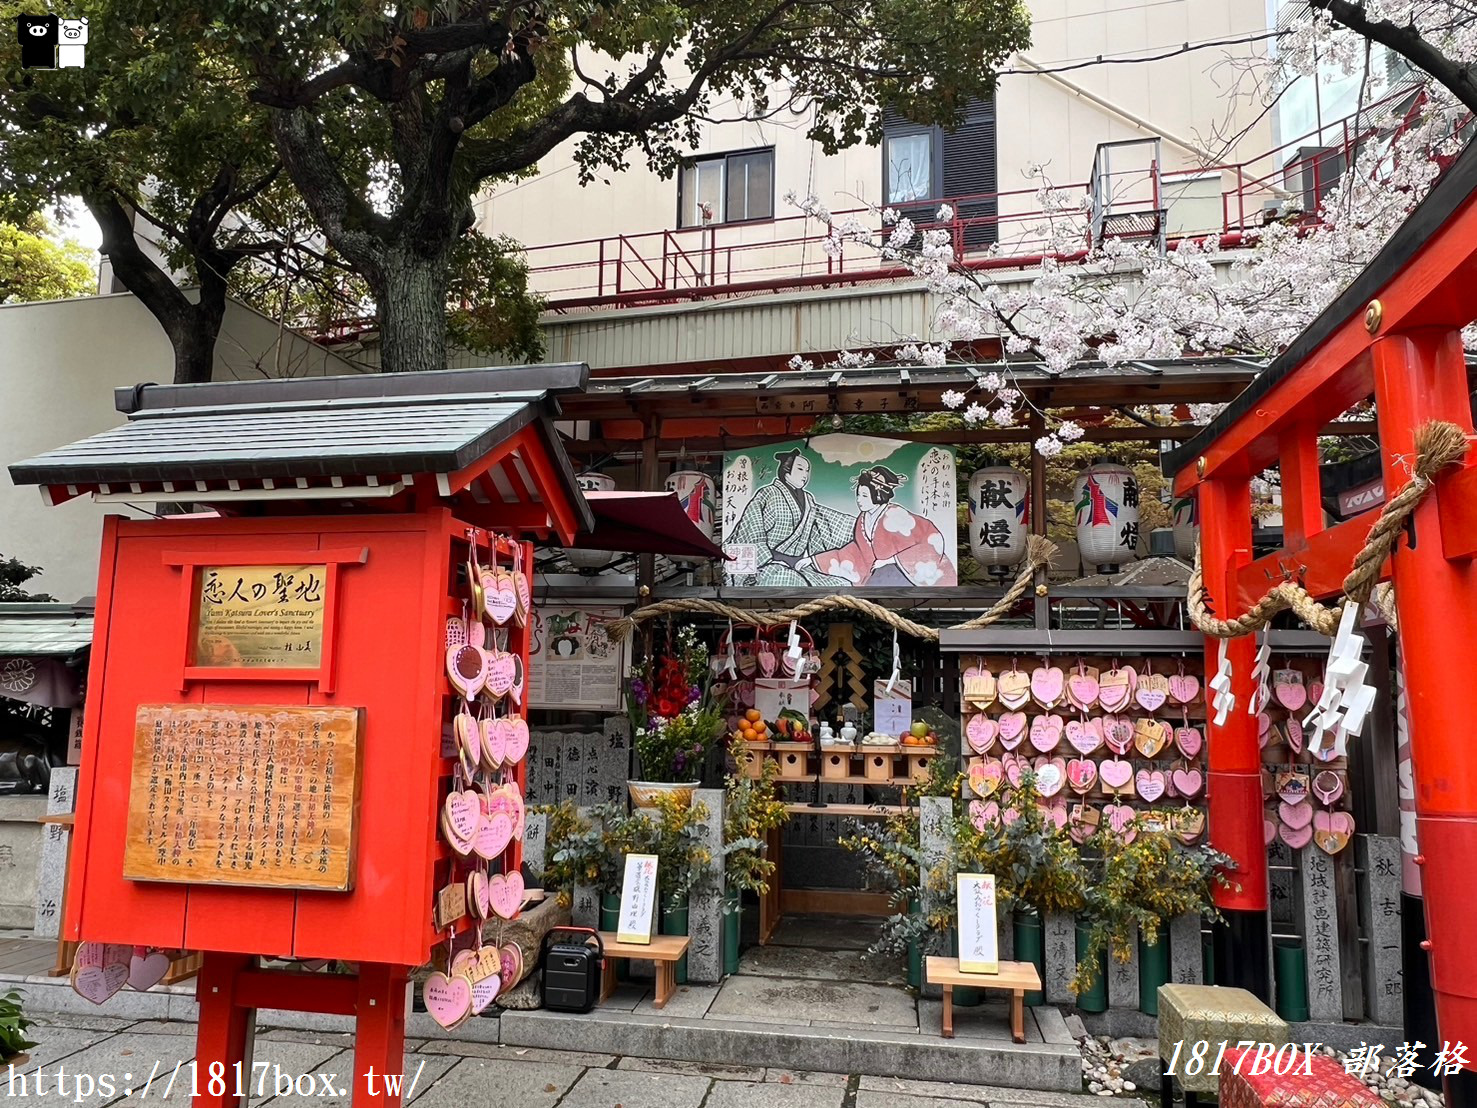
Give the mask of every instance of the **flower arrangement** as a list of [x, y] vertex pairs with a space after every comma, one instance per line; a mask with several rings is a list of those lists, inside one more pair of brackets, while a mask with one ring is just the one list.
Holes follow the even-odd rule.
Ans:
[[684, 782], [702, 779], [705, 767], [716, 754], [715, 742], [725, 728], [723, 698], [714, 693], [710, 680], [707, 650], [691, 626], [685, 626], [677, 633], [674, 653], [647, 662], [630, 681], [627, 692], [627, 704], [642, 780], [657, 782]]
[[1175, 835], [1175, 811], [1148, 811], [1136, 817], [1134, 838], [1126, 843], [1118, 833], [1100, 830], [1088, 844], [1098, 853], [1086, 864], [1090, 879], [1085, 890], [1082, 916], [1092, 924], [1086, 942], [1087, 952], [1078, 964], [1070, 987], [1076, 995], [1094, 987], [1103, 950], [1118, 963], [1127, 963], [1133, 955], [1135, 930], [1150, 946], [1158, 941], [1161, 930], [1173, 918], [1186, 913], [1221, 918], [1213, 899], [1214, 889], [1232, 884], [1223, 872], [1232, 859], [1206, 844], [1186, 845]]
[[726, 886], [729, 890], [754, 892], [763, 895], [769, 891], [768, 880], [775, 870], [775, 861], [765, 856], [765, 845], [768, 833], [784, 824], [789, 817], [775, 784], [779, 766], [771, 759], [764, 759], [760, 777], [748, 777], [745, 772], [747, 763], [757, 756], [741, 744], [734, 744], [736, 771], [727, 780], [724, 813], [724, 855]]

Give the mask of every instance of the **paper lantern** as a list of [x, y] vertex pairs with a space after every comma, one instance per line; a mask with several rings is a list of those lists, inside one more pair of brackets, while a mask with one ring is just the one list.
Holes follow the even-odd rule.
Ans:
[[[595, 571], [605, 567], [616, 558], [615, 551], [565, 548], [563, 552], [566, 560], [577, 570], [588, 571]], [[616, 482], [614, 478], [597, 472], [586, 472], [576, 475], [576, 482], [582, 492], [609, 492], [615, 490]]]
[[1079, 473], [1074, 484], [1076, 534], [1083, 561], [1107, 572], [1115, 572], [1120, 564], [1136, 558], [1139, 541], [1139, 486], [1131, 471], [1125, 466], [1114, 463], [1098, 463]]
[[1176, 557], [1187, 562], [1193, 562], [1199, 530], [1198, 525], [1198, 502], [1194, 496], [1175, 497], [1172, 504], [1171, 515]]
[[1029, 481], [1027, 475], [1009, 467], [999, 466], [983, 468], [974, 472], [969, 480], [969, 537], [971, 552], [977, 563], [989, 567], [1017, 566], [1025, 557], [1029, 529]]

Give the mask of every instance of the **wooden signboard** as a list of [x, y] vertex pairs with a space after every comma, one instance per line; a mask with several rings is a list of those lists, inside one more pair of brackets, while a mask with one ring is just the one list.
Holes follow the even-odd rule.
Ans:
[[651, 940], [656, 892], [657, 867], [659, 860], [657, 855], [630, 854], [625, 856], [625, 865], [617, 931], [617, 937], [619, 942], [647, 945]]
[[202, 667], [227, 667], [316, 669], [322, 665], [324, 618], [328, 570], [326, 565], [276, 565], [199, 566], [192, 665]]
[[994, 875], [960, 873], [957, 878], [958, 916], [959, 921], [958, 940], [959, 969], [963, 972], [994, 974], [999, 973], [998, 940], [998, 923]]
[[129, 879], [316, 890], [346, 891], [352, 888], [360, 773], [359, 733], [363, 711], [355, 708], [143, 704], [137, 709], [123, 873]]

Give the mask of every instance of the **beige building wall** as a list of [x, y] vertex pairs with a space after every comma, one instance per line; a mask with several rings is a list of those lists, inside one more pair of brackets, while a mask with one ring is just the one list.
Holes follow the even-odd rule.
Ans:
[[[131, 294], [114, 295], [0, 306], [0, 554], [44, 569], [27, 587], [69, 603], [95, 593], [103, 508], [82, 497], [53, 508], [44, 505], [38, 488], [13, 486], [3, 468], [7, 465], [124, 423], [114, 406], [113, 388], [144, 382], [165, 382], [172, 378], [173, 350], [158, 323]], [[317, 375], [355, 372], [355, 367], [289, 331], [279, 349], [277, 324], [240, 304], [229, 303], [216, 353], [215, 379], [228, 380], [284, 375]]]
[[[1039, 208], [1025, 168], [1042, 163], [1055, 185], [1086, 184], [1099, 142], [1163, 136], [1163, 170], [1168, 174], [1264, 156], [1274, 143], [1270, 117], [1253, 122], [1263, 107], [1248, 96], [1228, 96], [1238, 71], [1225, 58], [1261, 53], [1264, 43], [1208, 48], [1153, 62], [1096, 65], [1053, 76], [1030, 72], [1086, 59], [1172, 51], [1183, 44], [1256, 35], [1267, 26], [1264, 0], [1033, 0], [1033, 47], [1008, 65], [997, 95], [998, 188], [1023, 194], [1001, 198], [1002, 245], [1028, 244], [1037, 219], [1008, 219]], [[703, 124], [694, 155], [774, 146], [776, 221], [678, 232], [678, 183], [660, 178], [634, 153], [630, 169], [581, 187], [570, 141], [542, 160], [538, 177], [500, 187], [478, 203], [479, 228], [486, 233], [507, 233], [529, 247], [539, 289], [557, 299], [645, 288], [764, 279], [767, 274], [825, 271], [814, 224], [806, 225], [782, 199], [786, 192], [813, 193], [835, 211], [882, 199], [882, 151], [863, 146], [828, 157], [804, 136], [806, 119], [784, 112], [768, 120], [744, 120], [743, 104], [718, 104], [712, 113], [735, 121]], [[1224, 190], [1234, 188], [1235, 175], [1196, 176], [1165, 182], [1173, 230], [1219, 230]], [[1123, 153], [1119, 165], [1133, 170], [1143, 191], [1147, 155]]]

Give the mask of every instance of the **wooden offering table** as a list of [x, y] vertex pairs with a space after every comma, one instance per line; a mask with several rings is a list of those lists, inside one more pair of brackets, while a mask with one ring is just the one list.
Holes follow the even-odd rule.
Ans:
[[687, 951], [691, 941], [689, 936], [653, 935], [649, 944], [622, 943], [614, 932], [599, 932], [603, 948], [603, 967], [601, 1001], [608, 999], [613, 993], [616, 986], [616, 964], [617, 959], [650, 960], [657, 966], [654, 1007], [661, 1010], [675, 992], [675, 972], [677, 963]]
[[1043, 984], [1033, 963], [1000, 961], [998, 974], [986, 974], [961, 971], [956, 957], [929, 956], [926, 961], [926, 982], [942, 986], [941, 1035], [946, 1038], [953, 1038], [953, 990], [954, 986], [984, 989], [1007, 990], [1011, 992], [1011, 1033], [1014, 1043], [1024, 1043], [1024, 997], [1026, 992], [1040, 990]]

